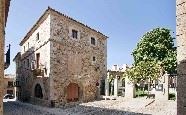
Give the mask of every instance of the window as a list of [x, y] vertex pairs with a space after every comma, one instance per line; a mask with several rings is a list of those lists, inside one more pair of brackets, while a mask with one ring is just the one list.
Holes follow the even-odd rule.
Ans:
[[29, 48], [29, 41], [28, 43], [28, 50]]
[[24, 47], [24, 53], [25, 51], [25, 45]]
[[36, 68], [39, 68], [40, 58], [40, 53], [37, 53], [36, 56]]
[[13, 87], [13, 81], [8, 81], [8, 87]]
[[96, 45], [96, 41], [94, 37], [91, 37], [91, 43], [92, 45]]
[[92, 62], [95, 63], [96, 61], [96, 57], [94, 55], [92, 58]]
[[[13, 90], [7, 90], [7, 94], [13, 94]], [[9, 97], [10, 97], [10, 96], [9, 95]]]
[[27, 59], [27, 67], [29, 67], [29, 59]]
[[19, 87], [20, 86], [19, 81], [15, 81], [14, 84], [14, 86]]
[[78, 31], [73, 29], [72, 32], [72, 38], [78, 39]]
[[34, 70], [36, 66], [35, 65], [35, 61], [32, 61], [31, 64], [31, 69]]
[[96, 61], [96, 59], [94, 55], [93, 57], [93, 61]]
[[36, 36], [36, 41], [38, 41], [40, 36], [39, 35], [39, 31]]

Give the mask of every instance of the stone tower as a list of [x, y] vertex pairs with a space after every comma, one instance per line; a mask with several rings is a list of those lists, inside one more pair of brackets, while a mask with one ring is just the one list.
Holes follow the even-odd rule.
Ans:
[[178, 69], [177, 90], [177, 115], [186, 115], [186, 0], [176, 0], [176, 25], [177, 47], [177, 55]]
[[17, 78], [19, 77], [21, 81], [21, 85], [18, 90], [19, 90], [18, 95], [20, 92], [20, 100], [25, 101], [30, 101], [31, 103], [49, 106], [59, 106], [71, 103], [77, 102], [85, 102], [92, 101], [99, 97], [99, 82], [104, 79], [106, 75], [107, 67], [106, 68], [107, 62], [107, 36], [106, 36], [82, 23], [75, 20], [49, 7], [24, 38], [20, 44], [21, 48], [20, 57], [19, 54], [15, 57], [15, 61], [20, 72], [16, 71]]

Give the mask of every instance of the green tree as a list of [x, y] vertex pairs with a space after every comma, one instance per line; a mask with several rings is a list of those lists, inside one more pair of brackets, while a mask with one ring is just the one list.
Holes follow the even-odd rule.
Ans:
[[[155, 62], [156, 61], [142, 61], [132, 67], [127, 69], [125, 73], [124, 74], [125, 78], [126, 76], [131, 80], [129, 81], [138, 82], [142, 79], [145, 80], [149, 80], [148, 85], [148, 92], [150, 88], [150, 82], [151, 80], [155, 80], [160, 76], [161, 72], [161, 68], [160, 64]], [[144, 92], [144, 87], [143, 90]]]
[[[128, 76], [131, 81], [137, 81], [141, 79], [148, 80], [155, 80], [159, 77], [161, 76], [163, 70], [167, 71], [169, 73], [175, 73], [176, 71], [176, 47], [174, 47], [173, 37], [171, 36], [170, 31], [169, 29], [161, 28], [156, 28], [151, 31], [144, 34], [141, 39], [137, 46], [134, 50], [132, 54], [134, 58], [134, 63], [132, 67], [127, 69], [124, 75], [124, 76]], [[148, 89], [149, 91], [150, 82], [148, 82]]]
[[169, 73], [175, 73], [176, 71], [176, 47], [174, 47], [173, 37], [171, 36], [170, 32], [172, 32], [168, 29], [162, 28], [156, 28], [151, 31], [144, 34], [141, 39], [139, 43], [137, 45], [136, 50], [135, 48], [132, 54], [134, 58], [134, 64], [135, 66], [141, 64], [139, 63], [144, 63], [148, 61], [153, 61], [153, 62], [161, 64], [161, 65], [164, 69], [166, 71]]
[[124, 74], [124, 77], [126, 77], [126, 76], [132, 81], [140, 79], [148, 79], [155, 80], [160, 76], [161, 72], [161, 68], [160, 64], [155, 62], [156, 61], [143, 61], [139, 62], [137, 65], [130, 67], [132, 68], [127, 68], [127, 69]]

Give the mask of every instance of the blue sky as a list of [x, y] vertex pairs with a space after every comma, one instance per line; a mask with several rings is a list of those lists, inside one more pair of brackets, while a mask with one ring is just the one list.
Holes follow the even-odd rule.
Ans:
[[[136, 45], [139, 41], [141, 36], [146, 32], [154, 28], [159, 27], [163, 27], [168, 28], [172, 30], [172, 32], [176, 32], [176, 17], [175, 0], [11, 0], [11, 3], [6, 31], [6, 45], [11, 44], [11, 61], [20, 49], [19, 43], [30, 29], [44, 12], [47, 8], [49, 6], [60, 12], [65, 14], [99, 31], [108, 36], [109, 36], [107, 53], [108, 53], [107, 63], [108, 63], [107, 67], [110, 68], [113, 64], [117, 64], [121, 65], [123, 64], [127, 64], [131, 65], [133, 62], [133, 58], [131, 55], [132, 50], [136, 47]], [[4, 73], [15, 73], [15, 66], [14, 62], [11, 62], [11, 66]], [[174, 38], [176, 33], [173, 33]]]

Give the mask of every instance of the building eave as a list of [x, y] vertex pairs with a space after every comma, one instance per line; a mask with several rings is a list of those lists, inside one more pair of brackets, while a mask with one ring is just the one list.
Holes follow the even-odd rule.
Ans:
[[17, 61], [15, 60], [19, 57], [21, 57], [21, 53], [19, 51], [14, 58], [13, 61]]
[[41, 24], [44, 20], [49, 14], [48, 12], [49, 10], [48, 8], [43, 14], [32, 27], [28, 33], [26, 35], [21, 41], [19, 45], [22, 46], [26, 40], [30, 39], [29, 38], [32, 34]]
[[56, 9], [52, 9], [51, 7], [48, 7], [49, 10], [58, 14], [62, 16], [75, 22], [76, 23], [77, 23], [95, 32], [105, 37], [106, 38], [107, 38], [109, 37], [100, 32], [90, 27], [89, 26], [82, 23], [64, 14], [60, 12], [55, 10]]
[[49, 9], [45, 10], [45, 12], [43, 14], [33, 26], [30, 30], [22, 40], [19, 45], [22, 46], [25, 42], [25, 41], [29, 39], [29, 38], [32, 34], [41, 24], [51, 12], [57, 13], [58, 14], [62, 16], [75, 22], [87, 28], [88, 28], [93, 31], [103, 36], [104, 36], [105, 39], [109, 38], [108, 37], [100, 32], [94, 29], [93, 29], [90, 27], [74, 19], [70, 17], [55, 10], [49, 7], [47, 8]]

